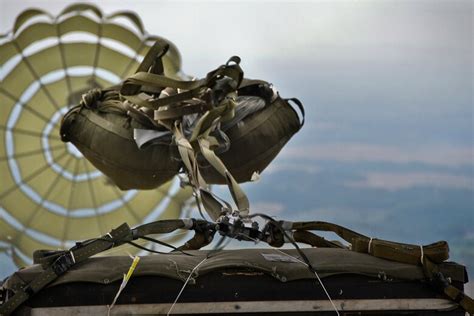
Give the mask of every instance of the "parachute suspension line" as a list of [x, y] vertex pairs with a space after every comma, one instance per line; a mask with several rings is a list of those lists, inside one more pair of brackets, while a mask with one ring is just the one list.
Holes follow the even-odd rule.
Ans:
[[130, 241], [127, 242], [127, 243], [133, 246], [142, 250], [147, 251], [151, 253], [161, 254], [165, 254], [167, 253], [151, 249], [144, 246], [142, 246], [134, 242]]
[[[115, 247], [107, 250], [102, 254], [107, 255], [108, 255], [116, 253], [123, 252], [128, 249], [135, 246], [125, 243], [119, 247]], [[133, 243], [141, 245], [145, 245], [150, 242], [146, 240], [137, 240], [137, 241]], [[186, 232], [183, 232], [172, 235], [174, 236], [172, 237], [183, 236], [189, 233], [187, 230]]]
[[[211, 256], [216, 254], [224, 249], [232, 240], [232, 238], [228, 238], [228, 240], [227, 237], [228, 236], [223, 235], [216, 244], [213, 248], [208, 254], [207, 257], [210, 258]], [[228, 242], [224, 242], [226, 241], [227, 238], [227, 241]]]
[[180, 249], [172, 245], [167, 243], [150, 237], [144, 236], [143, 236], [139, 238], [158, 244], [172, 249], [175, 251], [177, 251], [185, 255], [192, 256], [191, 254], [187, 253]]
[[169, 316], [174, 308], [179, 299], [190, 280], [195, 271], [207, 260], [210, 258], [207, 256], [193, 268], [189, 274], [185, 282], [179, 292], [173, 303], [167, 313], [167, 316]]

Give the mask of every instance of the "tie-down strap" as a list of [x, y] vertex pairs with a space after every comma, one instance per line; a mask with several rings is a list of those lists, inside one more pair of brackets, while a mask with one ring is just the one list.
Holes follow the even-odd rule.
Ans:
[[68, 250], [62, 251], [39, 250], [34, 253], [34, 263], [42, 265], [44, 270], [41, 274], [25, 286], [17, 290], [4, 304], [0, 306], [0, 316], [9, 315], [13, 312], [33, 295], [54, 281], [72, 267], [86, 260], [90, 257], [112, 248], [117, 247], [123, 244], [150, 234], [163, 234], [172, 232], [178, 229], [196, 230], [196, 236], [189, 242], [190, 244], [181, 248], [185, 250], [199, 249], [210, 241], [208, 237], [205, 241], [201, 236], [208, 224], [204, 221], [189, 219], [183, 220], [164, 220], [142, 225], [132, 229], [125, 223], [108, 233], [98, 238], [76, 243], [77, 244]]
[[443, 293], [457, 303], [470, 314], [474, 314], [474, 300], [452, 285], [448, 281], [441, 272], [438, 265], [449, 258], [449, 247], [446, 241], [440, 241], [427, 245], [417, 245], [401, 243], [372, 238], [363, 235], [339, 225], [327, 222], [318, 221], [300, 222], [292, 222], [280, 221], [282, 222], [272, 223], [273, 226], [278, 225], [280, 229], [269, 229], [273, 234], [268, 242], [271, 245], [281, 246], [285, 241], [282, 231], [287, 231], [293, 236], [294, 241], [308, 244], [314, 247], [344, 247], [338, 243], [327, 240], [309, 231], [328, 231], [333, 232], [350, 244], [349, 249], [358, 252], [367, 253], [376, 257], [394, 261], [422, 266], [425, 275], [436, 289]]
[[30, 283], [17, 291], [0, 308], [0, 315], [8, 315], [30, 297], [55, 280], [73, 266], [98, 253], [151, 234], [161, 234], [170, 233], [178, 229], [186, 229], [195, 231], [195, 236], [178, 250], [192, 250], [199, 249], [211, 242], [214, 235], [218, 231], [221, 235], [242, 240], [258, 240], [279, 246], [286, 242], [300, 242], [320, 247], [344, 247], [336, 242], [328, 241], [310, 232], [314, 230], [334, 232], [352, 245], [352, 250], [395, 261], [413, 264], [421, 264], [426, 276], [433, 286], [463, 307], [466, 311], [472, 314], [474, 310], [474, 304], [473, 300], [451, 284], [443, 275], [440, 270], [438, 264], [446, 259], [448, 250], [446, 242], [440, 242], [424, 246], [419, 246], [369, 238], [342, 226], [331, 223], [318, 221], [306, 222], [269, 221], [262, 230], [258, 230], [258, 225], [246, 226], [241, 221], [232, 223], [224, 220], [213, 222], [191, 219], [181, 220], [163, 220], [145, 224], [130, 230], [127, 224], [123, 224], [109, 233], [99, 238], [77, 243], [74, 247], [66, 251], [38, 251], [34, 253], [35, 262], [43, 265], [44, 271]]

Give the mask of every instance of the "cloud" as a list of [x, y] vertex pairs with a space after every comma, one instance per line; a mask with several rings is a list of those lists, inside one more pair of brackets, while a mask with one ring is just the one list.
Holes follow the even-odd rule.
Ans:
[[313, 217], [323, 221], [334, 222], [336, 223], [341, 221], [343, 219], [344, 222], [351, 223], [364, 223], [368, 225], [377, 224], [384, 222], [389, 218], [390, 212], [386, 210], [378, 209], [364, 209], [364, 208], [355, 210], [350, 208], [329, 207], [327, 208], [320, 208], [309, 210], [303, 212], [306, 217]]
[[393, 191], [404, 189], [409, 189], [415, 187], [434, 187], [441, 188], [474, 189], [474, 181], [471, 177], [431, 172], [394, 173], [386, 172], [373, 172], [366, 175], [365, 179], [354, 181], [348, 181], [344, 184], [349, 187], [362, 188], [366, 188], [383, 189]]
[[272, 216], [281, 214], [284, 210], [285, 212], [285, 207], [283, 204], [275, 202], [262, 201], [260, 202], [252, 203], [251, 208], [252, 208], [252, 212], [257, 213], [264, 213]]
[[342, 162], [384, 162], [401, 164], [406, 163], [418, 163], [450, 167], [457, 167], [465, 165], [473, 165], [474, 147], [451, 147], [449, 146], [406, 148], [391, 146], [376, 145], [356, 143], [337, 143], [333, 144], [327, 144], [304, 146], [295, 146], [287, 148], [282, 154], [283, 157], [291, 159], [305, 159], [315, 161], [319, 161], [324, 160]]
[[284, 171], [302, 172], [304, 173], [311, 174], [315, 174], [321, 171], [320, 167], [309, 164], [301, 163], [290, 163], [274, 162], [267, 167], [264, 172], [265, 175], [268, 175]]

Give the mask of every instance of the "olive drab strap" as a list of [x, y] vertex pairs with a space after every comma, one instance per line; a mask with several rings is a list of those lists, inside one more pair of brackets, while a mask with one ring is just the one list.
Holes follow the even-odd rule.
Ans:
[[[77, 263], [83, 262], [91, 256], [113, 247], [122, 243], [129, 238], [131, 239], [131, 232], [127, 224], [123, 224], [116, 229], [98, 239], [88, 242], [83, 245], [79, 244], [66, 251], [55, 252], [51, 254], [51, 252], [44, 252], [42, 253], [48, 255], [37, 262], [43, 264], [48, 267], [37, 277], [27, 285], [19, 290], [8, 300], [0, 307], [0, 315], [9, 315], [18, 307], [30, 297], [52, 282], [67, 271], [71, 267]], [[38, 259], [39, 252], [35, 257]]]
[[[242, 189], [214, 150], [219, 147], [219, 141], [210, 134], [220, 128], [220, 124], [230, 120], [234, 117], [236, 104], [237, 91], [243, 79], [243, 72], [239, 65], [241, 59], [235, 56], [230, 58], [227, 63], [208, 73], [206, 77], [200, 80], [184, 81], [171, 78], [152, 70], [152, 63], [160, 64], [160, 59], [166, 52], [168, 46], [162, 46], [157, 42], [149, 51], [135, 73], [125, 80], [120, 91], [120, 95], [129, 102], [138, 106], [154, 110], [154, 118], [157, 123], [169, 129], [173, 134], [177, 148], [191, 184], [198, 200], [213, 220], [217, 220], [223, 213], [232, 211], [226, 204], [222, 204], [208, 189], [208, 185], [201, 175], [198, 158], [202, 158], [220, 174], [226, 181], [238, 211], [243, 217], [249, 214], [249, 201]], [[194, 125], [190, 137], [184, 134], [182, 121], [184, 116], [196, 113], [200, 115]], [[166, 88], [178, 92], [172, 95], [159, 95]]]
[[329, 247], [340, 248], [341, 244], [325, 240], [325, 239], [310, 232], [312, 230], [333, 232], [350, 244], [351, 250], [363, 253], [367, 253], [376, 257], [394, 261], [416, 265], [421, 265], [424, 273], [434, 287], [457, 303], [470, 314], [474, 314], [474, 300], [457, 288], [452, 285], [444, 276], [439, 269], [438, 264], [443, 262], [449, 258], [449, 247], [446, 241], [441, 241], [423, 246], [419, 245], [407, 244], [371, 238], [358, 233], [339, 225], [326, 222], [312, 221], [310, 222], [282, 222], [282, 226], [292, 233], [295, 241], [308, 244], [314, 247]]
[[432, 285], [439, 291], [445, 294], [452, 300], [457, 303], [467, 312], [471, 315], [474, 315], [474, 301], [471, 297], [467, 296], [464, 292], [453, 286], [447, 278], [443, 274], [440, 270], [437, 264], [435, 263], [426, 256], [422, 255], [420, 259], [422, 263], [424, 272], [426, 277], [430, 280]]
[[[14, 294], [0, 307], [0, 315], [8, 315], [12, 312], [30, 297], [52, 282], [76, 264], [84, 261], [88, 258], [101, 252], [127, 243], [135, 245], [132, 241], [140, 238], [161, 243], [147, 235], [165, 234], [181, 229], [194, 231], [194, 236], [179, 248], [172, 247], [175, 251], [196, 250], [208, 245], [213, 239], [216, 232], [228, 237], [251, 241], [259, 240], [280, 248], [284, 243], [297, 242], [306, 243], [314, 247], [344, 248], [399, 262], [417, 265], [421, 265], [426, 277], [435, 288], [457, 303], [469, 313], [474, 313], [474, 304], [473, 300], [451, 284], [448, 278], [444, 277], [440, 269], [439, 264], [448, 258], [448, 248], [446, 242], [439, 242], [424, 246], [413, 245], [381, 240], [370, 238], [339, 225], [331, 223], [315, 221], [307, 222], [292, 222], [282, 221], [278, 222], [266, 216], [269, 220], [263, 229], [259, 230], [258, 225], [245, 226], [240, 222], [229, 222], [229, 216], [218, 222], [210, 222], [203, 220], [190, 219], [174, 220], [163, 220], [141, 225], [131, 230], [127, 224], [123, 224], [109, 233], [99, 238], [79, 242], [69, 250], [63, 251], [36, 251], [34, 255], [34, 262], [43, 266], [44, 271], [30, 282], [14, 290]], [[345, 246], [336, 241], [328, 241], [310, 231], [329, 231], [335, 233], [347, 242], [351, 243], [350, 247]], [[212, 195], [206, 191], [202, 191], [202, 196]], [[214, 197], [208, 201], [218, 201]], [[250, 218], [262, 214], [253, 214]], [[304, 259], [304, 253], [300, 253]]]
[[172, 232], [178, 229], [182, 229], [195, 230], [197, 235], [177, 250], [184, 250], [199, 249], [209, 243], [213, 239], [207, 233], [207, 228], [210, 224], [204, 221], [189, 219], [182, 220], [166, 220], [158, 221], [142, 225], [132, 229], [125, 223], [103, 236], [98, 238], [76, 243], [76, 245], [68, 250], [62, 251], [39, 250], [34, 253], [34, 263], [42, 265], [44, 270], [40, 275], [35, 278], [28, 284], [19, 289], [2, 305], [0, 305], [0, 316], [9, 315], [15, 311], [18, 307], [36, 293], [51, 283], [75, 265], [82, 262], [95, 255], [112, 248], [120, 246], [126, 243], [132, 243], [132, 240], [145, 237], [150, 234], [164, 234]]
[[301, 118], [302, 116], [300, 123], [300, 129], [302, 128], [305, 122], [305, 112], [304, 107], [300, 100], [296, 98], [289, 98], [284, 100], [288, 102], [290, 101], [294, 102], [297, 106], [301, 113]]

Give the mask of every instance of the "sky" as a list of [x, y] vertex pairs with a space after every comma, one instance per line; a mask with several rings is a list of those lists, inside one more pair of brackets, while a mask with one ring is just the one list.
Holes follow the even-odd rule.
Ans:
[[[147, 30], [171, 40], [180, 49], [185, 73], [201, 77], [233, 55], [240, 55], [246, 77], [271, 81], [284, 97], [297, 97], [304, 103], [307, 113], [305, 126], [288, 144], [279, 156], [263, 174], [259, 182], [244, 185], [255, 211], [267, 212], [282, 218], [305, 220], [328, 220], [341, 223], [362, 233], [382, 238], [414, 243], [429, 243], [445, 238], [451, 245], [452, 258], [465, 264], [473, 272], [474, 262], [473, 77], [473, 1], [372, 1], [354, 0], [350, 1], [259, 1], [100, 1], [100, 6], [105, 13], [131, 9], [139, 14]], [[0, 0], [0, 32], [9, 31], [17, 14], [29, 7], [39, 7], [56, 14], [71, 2], [65, 1], [20, 1]]]

